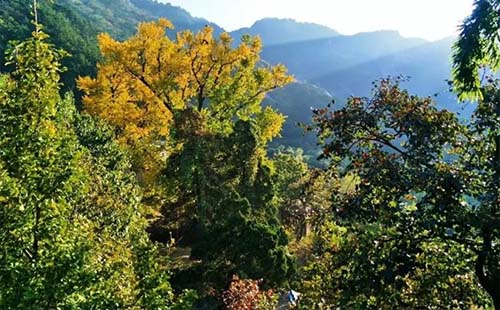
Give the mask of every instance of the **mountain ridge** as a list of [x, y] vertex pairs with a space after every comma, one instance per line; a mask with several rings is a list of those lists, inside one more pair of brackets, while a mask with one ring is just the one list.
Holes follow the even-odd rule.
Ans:
[[341, 36], [269, 46], [264, 46], [262, 54], [262, 58], [272, 64], [283, 63], [294, 74], [303, 81], [309, 81], [328, 72], [332, 68], [347, 68], [359, 63], [413, 47], [424, 44], [426, 41], [422, 39], [405, 38], [395, 31], [378, 31], [380, 32], [358, 34], [346, 36], [342, 35]]
[[255, 21], [251, 26], [238, 29], [230, 32], [231, 35], [238, 38], [245, 34], [260, 36], [265, 46], [269, 46], [292, 42], [303, 41], [322, 38], [333, 37], [341, 34], [335, 30], [323, 25], [309, 22], [300, 22], [290, 18], [278, 18], [268, 17]]
[[[315, 78], [311, 82], [331, 91], [336, 86], [330, 85], [335, 82], [335, 77], [346, 77], [348, 72], [357, 74], [350, 74], [359, 78], [356, 83], [361, 85], [361, 80], [374, 80], [389, 76], [409, 76], [408, 84], [410, 91], [414, 91], [424, 95], [430, 95], [441, 91], [437, 89], [427, 90], [421, 88], [412, 89], [412, 80], [421, 78], [420, 74], [425, 73], [433, 78], [433, 83], [428, 84], [435, 85], [447, 86], [446, 80], [450, 78], [452, 66], [451, 65], [451, 48], [454, 41], [454, 37], [448, 37], [441, 40], [431, 42], [389, 54], [348, 67], [333, 71], [323, 76]], [[369, 89], [365, 87], [364, 90], [360, 89], [350, 94], [341, 97], [345, 98], [350, 95], [365, 96], [369, 95]], [[417, 63], [419, 68], [423, 64], [427, 64], [428, 70], [418, 71], [412, 65]], [[419, 58], [418, 62], [413, 58]], [[324, 82], [330, 80], [330, 84]], [[421, 92], [428, 92], [423, 94]]]

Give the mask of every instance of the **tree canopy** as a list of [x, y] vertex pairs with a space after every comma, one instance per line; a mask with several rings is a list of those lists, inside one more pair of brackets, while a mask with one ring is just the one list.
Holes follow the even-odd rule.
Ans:
[[320, 268], [334, 268], [339, 278], [332, 276], [331, 281], [342, 281], [338, 302], [345, 306], [384, 308], [391, 306], [406, 307], [429, 303], [434, 307], [468, 308], [488, 305], [487, 292], [498, 303], [497, 293], [499, 252], [497, 248], [499, 235], [499, 216], [495, 201], [498, 194], [496, 168], [495, 134], [482, 124], [493, 115], [483, 108], [486, 102], [481, 104], [470, 124], [461, 124], [453, 113], [437, 109], [431, 98], [420, 98], [400, 89], [398, 82], [384, 79], [377, 84], [372, 99], [352, 97], [346, 107], [336, 111], [316, 110], [314, 121], [324, 148], [323, 156], [330, 158], [341, 175], [355, 174], [357, 179], [355, 190], [347, 194], [340, 193], [334, 200], [334, 225], [338, 226], [343, 237], [333, 251], [329, 250], [332, 264]]
[[[172, 27], [171, 23], [163, 18], [157, 22], [149, 22], [140, 24], [136, 35], [123, 42], [116, 41], [106, 34], [99, 36], [100, 49], [104, 60], [99, 66], [97, 78], [84, 77], [79, 80], [79, 87], [85, 94], [83, 100], [86, 111], [104, 119], [116, 127], [119, 138], [129, 145], [161, 145], [160, 152], [183, 143], [184, 135], [202, 131], [230, 133], [236, 119], [247, 120], [251, 118], [256, 122], [260, 139], [263, 144], [278, 135], [284, 120], [282, 115], [268, 108], [262, 110], [261, 103], [267, 92], [290, 82], [292, 78], [287, 75], [283, 65], [270, 68], [259, 65], [260, 41], [256, 38], [245, 37], [237, 48], [232, 48], [232, 41], [228, 34], [222, 34], [219, 40], [213, 38], [212, 29], [207, 27], [196, 34], [188, 31], [178, 33], [177, 40], [171, 41], [164, 32]], [[148, 161], [154, 162], [154, 158], [148, 157]]]

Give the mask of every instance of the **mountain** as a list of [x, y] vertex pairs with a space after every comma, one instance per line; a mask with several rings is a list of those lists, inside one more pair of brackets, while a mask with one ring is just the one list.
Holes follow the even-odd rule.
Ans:
[[447, 90], [446, 80], [450, 73], [449, 60], [451, 40], [433, 43], [420, 39], [403, 37], [396, 31], [380, 31], [376, 32], [297, 42], [271, 46], [264, 46], [263, 59], [273, 64], [284, 63], [299, 82], [273, 92], [268, 97], [266, 102], [288, 116], [284, 126], [281, 139], [277, 139], [274, 143], [303, 148], [306, 154], [314, 157], [317, 152], [315, 137], [312, 133], [304, 135], [303, 130], [296, 123], [309, 124], [312, 116], [311, 108], [325, 107], [334, 97], [340, 105], [350, 96], [368, 96], [374, 80], [390, 75], [395, 76], [403, 74], [414, 76], [410, 83], [405, 85], [421, 94], [433, 94], [437, 92], [442, 94], [440, 99], [450, 106], [449, 102], [455, 102]]
[[95, 30], [110, 33], [113, 37], [121, 40], [126, 38], [132, 34], [138, 22], [146, 20], [152, 19], [152, 16], [148, 16], [145, 12], [139, 10], [128, 0], [55, 0], [55, 5], [66, 8], [69, 12], [69, 10], [90, 22]]
[[206, 26], [211, 26], [214, 30], [214, 34], [217, 35], [225, 31], [224, 29], [214, 23], [202, 18], [194, 17], [187, 11], [178, 6], [174, 6], [169, 3], [162, 3], [157, 1], [145, 0], [129, 0], [132, 4], [146, 14], [150, 18], [156, 19], [160, 17], [169, 19], [174, 25], [174, 32], [185, 30], [190, 30], [196, 32]]
[[307, 155], [314, 156], [318, 151], [313, 134], [304, 135], [301, 129], [295, 126], [296, 122], [310, 123], [312, 107], [316, 108], [323, 107], [334, 97], [337, 104], [332, 107], [341, 107], [350, 96], [370, 96], [374, 81], [386, 77], [408, 77], [407, 81], [402, 82], [402, 87], [408, 89], [413, 94], [432, 97], [437, 102], [439, 107], [455, 112], [462, 118], [470, 117], [475, 105], [468, 103], [459, 103], [455, 95], [449, 91], [448, 81], [451, 73], [451, 49], [455, 38], [451, 37], [435, 42], [428, 42], [417, 39], [404, 39], [394, 32], [377, 32], [319, 40], [268, 47], [264, 49], [264, 58], [274, 63], [284, 63], [299, 81], [307, 81], [271, 93], [269, 99], [277, 109], [289, 116], [283, 128], [283, 137], [274, 143], [297, 147], [302, 147]]
[[338, 32], [330, 28], [319, 24], [298, 22], [292, 19], [266, 18], [256, 22], [250, 27], [241, 29], [231, 32], [232, 37], [237, 40], [246, 34], [254, 36], [259, 35], [263, 42], [264, 46], [270, 46], [293, 42], [306, 41], [323, 38], [333, 37], [339, 35]]
[[348, 36], [342, 36], [270, 46], [265, 46], [262, 55], [263, 59], [273, 64], [281, 63], [287, 66], [290, 71], [299, 79], [303, 81], [308, 81], [327, 74], [332, 71], [350, 67], [387, 55], [410, 48], [425, 44], [425, 40], [414, 38], [405, 38], [395, 31], [377, 31], [379, 32], [364, 33]]
[[[63, 49], [72, 55], [64, 59], [62, 64], [68, 69], [63, 76], [63, 81], [66, 87], [66, 90], [75, 88], [75, 80], [78, 75], [88, 75], [94, 73], [95, 69], [95, 63], [99, 56], [96, 37], [99, 32], [106, 30], [97, 28], [92, 20], [86, 18], [82, 12], [78, 11], [72, 6], [73, 2], [57, 1], [50, 3], [44, 1], [39, 4], [38, 17], [44, 27], [44, 31], [50, 35], [50, 41], [58, 47]], [[22, 40], [29, 37], [33, 28], [31, 21], [32, 17], [30, 11], [30, 7], [25, 0], [0, 0], [0, 34], [0, 72], [8, 70], [4, 65], [3, 56], [6, 50], [10, 45], [10, 40]]]
[[155, 20], [161, 17], [169, 19], [175, 25], [175, 29], [167, 34], [173, 36], [177, 31], [188, 30], [197, 31], [207, 25], [211, 26], [216, 33], [220, 33], [224, 30], [217, 25], [201, 18], [196, 18], [182, 8], [166, 3], [162, 3], [151, 0], [56, 0], [56, 3], [69, 7], [91, 22], [97, 28], [102, 31], [109, 33], [114, 37], [120, 39], [125, 39], [134, 33], [137, 24], [144, 21]]
[[303, 128], [298, 124], [309, 124], [311, 120], [313, 108], [323, 107], [332, 101], [332, 96], [322, 88], [310, 84], [297, 82], [271, 92], [264, 101], [265, 105], [273, 107], [283, 113], [287, 118], [282, 130], [282, 137], [274, 140], [271, 147], [278, 147], [280, 144], [297, 148], [303, 148], [306, 152], [306, 154], [316, 159], [317, 155], [316, 139], [314, 133], [305, 133]]
[[312, 82], [330, 91], [334, 91], [337, 98], [344, 99], [351, 95], [366, 96], [370, 94], [371, 86], [370, 82], [383, 77], [409, 76], [409, 80], [402, 86], [421, 96], [432, 96], [437, 95], [437, 99], [443, 108], [447, 108], [454, 111], [458, 110], [455, 97], [449, 93], [449, 87], [447, 82], [450, 78], [451, 68], [451, 47], [455, 38], [447, 38], [440, 41], [428, 43], [384, 56], [345, 68], [335, 69], [325, 75], [314, 78]]

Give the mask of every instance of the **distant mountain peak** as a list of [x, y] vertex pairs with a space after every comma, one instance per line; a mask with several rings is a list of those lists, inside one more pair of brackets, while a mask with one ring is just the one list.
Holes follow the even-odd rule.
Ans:
[[310, 22], [301, 22], [291, 18], [266, 17], [259, 20], [255, 21], [253, 25], [250, 27], [257, 27], [263, 25], [271, 25], [273, 26], [286, 25], [309, 26], [318, 28], [329, 32], [330, 33], [334, 33], [338, 35], [339, 33], [335, 30], [327, 26], [316, 23]]
[[360, 37], [367, 36], [372, 38], [387, 39], [403, 39], [418, 40], [422, 42], [423, 43], [428, 43], [428, 41], [424, 39], [415, 37], [407, 37], [402, 35], [398, 30], [385, 29], [383, 30], [379, 30], [366, 32], [362, 32], [351, 35]]
[[245, 34], [255, 35], [259, 35], [262, 39], [265, 46], [302, 41], [306, 41], [323, 38], [338, 36], [338, 32], [326, 26], [314, 23], [305, 22], [301, 22], [288, 18], [276, 18], [268, 17], [257, 21], [250, 27], [239, 29], [231, 33], [233, 37], [238, 38]]

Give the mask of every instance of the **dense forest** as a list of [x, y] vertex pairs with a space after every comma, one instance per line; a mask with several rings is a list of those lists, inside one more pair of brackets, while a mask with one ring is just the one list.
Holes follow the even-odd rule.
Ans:
[[[204, 19], [194, 18], [181, 8], [149, 0], [56, 0], [52, 1], [0, 0], [0, 50], [5, 53], [0, 75], [0, 309], [500, 309], [500, 81], [488, 74], [499, 67], [500, 1], [477, 0], [452, 49], [453, 60], [447, 105], [417, 91], [433, 90], [426, 85], [441, 76], [442, 67], [429, 69], [429, 80], [408, 84], [406, 76], [374, 77], [370, 94], [334, 95], [300, 78], [300, 68], [293, 69], [294, 76], [274, 57], [291, 45], [307, 50], [318, 48], [318, 59], [323, 58], [343, 74], [351, 70], [351, 86], [378, 71], [381, 59], [394, 61], [403, 49], [416, 56], [430, 44], [381, 32], [374, 36], [385, 43], [393, 56], [372, 48], [373, 56], [342, 56], [348, 42], [361, 45], [373, 35], [343, 36], [324, 26], [269, 19], [231, 34]], [[321, 85], [336, 84], [335, 76], [317, 63], [302, 63], [318, 70], [302, 69]], [[455, 96], [471, 102], [471, 114], [461, 118], [456, 109], [444, 109]], [[334, 42], [339, 49], [331, 55], [320, 46]], [[300, 110], [312, 103], [317, 104], [308, 115]], [[266, 31], [276, 26], [285, 38]], [[300, 127], [286, 118], [302, 122]]]

